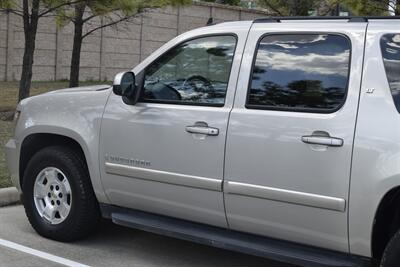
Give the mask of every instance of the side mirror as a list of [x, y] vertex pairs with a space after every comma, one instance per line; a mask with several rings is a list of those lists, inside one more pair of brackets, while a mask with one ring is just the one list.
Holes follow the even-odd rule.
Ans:
[[135, 83], [135, 75], [134, 73], [129, 71], [130, 72], [122, 72], [117, 74], [114, 79], [113, 86], [113, 91], [115, 94], [120, 96], [125, 97], [130, 100], [130, 102], [134, 101], [135, 102], [137, 101], [138, 93], [138, 89]]

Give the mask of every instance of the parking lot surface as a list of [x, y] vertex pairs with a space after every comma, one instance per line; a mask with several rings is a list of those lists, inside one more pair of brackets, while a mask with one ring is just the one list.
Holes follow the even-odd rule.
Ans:
[[[53, 241], [40, 237], [31, 227], [26, 217], [22, 206], [0, 207], [0, 266], [63, 266], [63, 262], [93, 266], [215, 266], [253, 266], [282, 267], [288, 265], [269, 261], [265, 259], [197, 244], [118, 226], [104, 220], [95, 234], [84, 240], [72, 243], [62, 243]], [[50, 260], [51, 256], [62, 261]], [[41, 253], [45, 253], [43, 258], [38, 255]]]

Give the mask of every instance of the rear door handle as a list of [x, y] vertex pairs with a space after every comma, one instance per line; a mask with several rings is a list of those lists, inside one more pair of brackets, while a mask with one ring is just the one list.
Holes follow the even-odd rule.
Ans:
[[327, 145], [325, 146], [339, 147], [343, 146], [344, 141], [340, 138], [325, 136], [321, 136], [310, 135], [306, 136], [302, 136], [301, 141], [308, 144]]
[[186, 131], [190, 133], [197, 134], [202, 134], [212, 136], [217, 136], [219, 133], [219, 129], [217, 128], [205, 126], [191, 125], [193, 126], [186, 126]]

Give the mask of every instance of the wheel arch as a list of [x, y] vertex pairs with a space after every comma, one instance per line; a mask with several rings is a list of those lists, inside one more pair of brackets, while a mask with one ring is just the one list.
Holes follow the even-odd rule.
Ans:
[[58, 145], [66, 146], [72, 149], [78, 153], [82, 158], [87, 166], [89, 157], [85, 146], [82, 145], [82, 141], [78, 141], [77, 138], [72, 137], [69, 135], [53, 131], [51, 132], [37, 132], [31, 133], [25, 136], [22, 141], [20, 146], [19, 169], [19, 181], [21, 186], [22, 184], [25, 170], [30, 159], [35, 153], [42, 149], [46, 147]]

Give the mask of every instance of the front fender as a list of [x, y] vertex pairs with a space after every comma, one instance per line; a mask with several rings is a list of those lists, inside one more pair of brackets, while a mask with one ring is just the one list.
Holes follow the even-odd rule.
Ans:
[[99, 135], [103, 113], [109, 95], [112, 90], [104, 90], [100, 91], [62, 92], [54, 94], [46, 94], [29, 98], [21, 102], [18, 108], [22, 112], [16, 126], [14, 139], [16, 140], [18, 153], [20, 154], [23, 141], [29, 136], [33, 134], [54, 134], [67, 137], [76, 141], [81, 147], [86, 159], [94, 191], [99, 202], [105, 203], [109, 203], [104, 191], [101, 181], [98, 156]]

